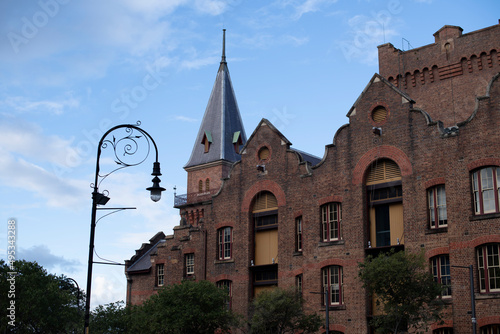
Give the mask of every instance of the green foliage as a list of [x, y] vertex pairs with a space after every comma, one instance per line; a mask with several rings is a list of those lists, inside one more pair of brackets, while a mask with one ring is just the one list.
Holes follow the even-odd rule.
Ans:
[[129, 313], [129, 308], [125, 308], [124, 301], [119, 301], [117, 302], [104, 305], [100, 305], [91, 312], [89, 328], [92, 334], [111, 334], [126, 333], [126, 331]]
[[[83, 327], [83, 306], [84, 294], [78, 290], [72, 281], [63, 275], [57, 276], [50, 274], [41, 266], [35, 262], [22, 261], [15, 261], [13, 268], [17, 274], [13, 275], [11, 270], [4, 261], [0, 260], [0, 308], [0, 332], [4, 333], [70, 333]], [[13, 300], [15, 304], [15, 327], [8, 324], [14, 319], [8, 317], [11, 312], [7, 310]]]
[[236, 324], [237, 317], [226, 307], [227, 292], [217, 287], [213, 283], [206, 281], [184, 281], [180, 284], [170, 285], [163, 288], [156, 294], [152, 296], [141, 306], [132, 306], [130, 312], [130, 319], [128, 331], [132, 333], [154, 333], [177, 334], [212, 334], [216, 331], [220, 333], [228, 333], [231, 326]]
[[257, 333], [262, 334], [269, 333], [276, 334], [295, 333], [300, 330], [303, 333], [313, 333], [318, 331], [322, 323], [321, 315], [315, 314], [306, 315], [303, 310], [302, 306], [303, 302], [301, 295], [294, 290], [286, 290], [278, 288], [271, 289], [273, 290], [264, 291], [258, 295], [254, 301], [254, 314], [251, 320], [251, 327], [252, 333]]
[[429, 322], [437, 321], [441, 319], [440, 313], [443, 307], [442, 300], [437, 298], [442, 290], [441, 284], [435, 282], [431, 273], [427, 270], [423, 254], [407, 253], [403, 251], [395, 253], [393, 248], [390, 253], [380, 255], [374, 258], [369, 255], [363, 263], [359, 263], [359, 277], [370, 294], [377, 296], [377, 304], [383, 309], [383, 315], [375, 316], [371, 323], [376, 329], [383, 333], [391, 332], [396, 333], [412, 328], [416, 330], [427, 326]]

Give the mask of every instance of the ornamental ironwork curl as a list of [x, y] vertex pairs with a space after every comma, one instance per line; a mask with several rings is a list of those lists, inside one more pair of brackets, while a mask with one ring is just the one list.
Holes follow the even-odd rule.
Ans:
[[[98, 150], [96, 170], [96, 183], [90, 184], [91, 188], [98, 189], [103, 180], [113, 173], [124, 168], [136, 166], [143, 163], [148, 158], [151, 151], [151, 145], [153, 144], [156, 150], [156, 145], [150, 136], [145, 131], [140, 128], [141, 122], [137, 121], [135, 125], [130, 124], [118, 126], [111, 129], [102, 137], [99, 143]], [[114, 156], [113, 161], [119, 166], [108, 172], [103, 173], [100, 169], [100, 158], [101, 152], [109, 148], [111, 148]], [[120, 136], [111, 133], [119, 129], [124, 129], [125, 133]], [[146, 149], [142, 150], [143, 144], [145, 144]], [[112, 134], [112, 138], [108, 138], [110, 134]]]

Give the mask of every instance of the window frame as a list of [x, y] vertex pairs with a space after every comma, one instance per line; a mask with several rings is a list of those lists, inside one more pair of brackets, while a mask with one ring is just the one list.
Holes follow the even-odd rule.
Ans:
[[194, 253], [188, 253], [184, 255], [185, 259], [185, 273], [186, 277], [189, 277], [194, 275], [195, 265], [195, 258]]
[[301, 295], [302, 295], [303, 289], [303, 274], [300, 274], [295, 276], [295, 283], [296, 291]]
[[435, 256], [430, 259], [431, 265], [431, 272], [433, 276], [435, 281], [443, 285], [443, 289], [440, 298], [452, 298], [451, 279], [451, 267], [450, 263], [449, 254], [441, 254], [436, 256]]
[[228, 294], [226, 299], [225, 304], [228, 310], [230, 310], [232, 307], [232, 281], [230, 280], [224, 279], [226, 280], [220, 280], [216, 282], [216, 286], [219, 288], [223, 289], [227, 289]]
[[302, 216], [299, 216], [295, 218], [295, 251], [298, 252], [302, 252], [303, 250], [303, 225], [303, 221]]
[[[428, 201], [428, 205], [429, 225], [430, 229], [434, 229], [445, 228], [448, 226], [447, 211], [446, 196], [446, 189], [444, 184], [439, 184], [427, 189]], [[440, 189], [444, 197], [440, 199]], [[439, 202], [444, 200], [444, 204]]]
[[[481, 168], [480, 168], [473, 171], [471, 176], [472, 188], [473, 209], [475, 215], [481, 215], [495, 213], [500, 213], [500, 167], [496, 166], [486, 166]], [[493, 202], [494, 206], [494, 209], [485, 209], [485, 193], [492, 191], [492, 196], [488, 200]], [[491, 188], [489, 184], [486, 190], [484, 182], [488, 180], [488, 174], [484, 180], [483, 178], [483, 171], [486, 175], [491, 169]]]
[[[500, 293], [500, 243], [491, 243], [479, 246], [476, 250], [477, 257], [478, 279], [480, 293]], [[491, 258], [493, 261], [493, 266], [489, 263]], [[492, 282], [491, 273], [495, 275]], [[495, 287], [492, 289], [492, 283], [495, 283]]]
[[217, 229], [217, 260], [228, 260], [232, 259], [233, 252], [232, 251], [233, 234], [232, 227], [228, 226]]
[[[327, 288], [329, 292], [329, 306], [339, 306], [344, 304], [343, 299], [343, 267], [338, 265], [332, 265], [321, 268], [321, 284], [323, 293], [322, 294], [322, 305], [326, 305], [325, 294]], [[333, 289], [335, 286], [339, 286], [335, 290]], [[338, 296], [334, 299], [333, 296]], [[333, 270], [333, 275], [331, 274]], [[331, 282], [333, 278], [333, 283]]]
[[164, 264], [162, 263], [156, 265], [156, 286], [159, 287], [164, 286], [164, 281], [165, 277], [164, 270]]
[[480, 334], [496, 334], [500, 333], [500, 324], [487, 324], [489, 325], [482, 326], [480, 329]]
[[[342, 215], [341, 202], [329, 202], [321, 205], [320, 210], [321, 232], [321, 240], [324, 242], [328, 242], [337, 241], [341, 240], [341, 229]], [[336, 219], [334, 218], [336, 213]]]

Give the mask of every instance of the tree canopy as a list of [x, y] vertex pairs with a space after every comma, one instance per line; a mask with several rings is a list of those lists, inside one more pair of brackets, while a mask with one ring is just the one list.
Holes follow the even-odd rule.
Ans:
[[[4, 333], [68, 333], [83, 328], [82, 316], [84, 295], [69, 278], [63, 275], [57, 276], [49, 273], [37, 263], [22, 260], [14, 262], [11, 268], [4, 261], [0, 260], [0, 309], [0, 332]], [[8, 308], [14, 309], [12, 313]]]
[[305, 314], [302, 306], [303, 302], [302, 296], [294, 289], [288, 289], [274, 288], [274, 289], [261, 292], [255, 299], [253, 304], [254, 312], [251, 322], [251, 329], [252, 333], [267, 334], [278, 334], [295, 333], [299, 331], [302, 333], [314, 333], [318, 331], [321, 326], [322, 322], [321, 316], [315, 313], [311, 314]]
[[132, 333], [153, 333], [176, 334], [212, 334], [216, 331], [223, 333], [229, 332], [231, 326], [235, 325], [236, 317], [228, 307], [226, 302], [228, 295], [226, 291], [207, 281], [194, 281], [186, 280], [181, 283], [163, 287], [158, 293], [153, 295], [142, 305], [131, 307], [131, 319], [128, 330]]
[[365, 261], [359, 264], [359, 276], [364, 286], [376, 301], [383, 314], [374, 316], [371, 325], [381, 332], [385, 333], [389, 332], [398, 333], [402, 331], [406, 332], [410, 328], [418, 329], [423, 326], [427, 326], [429, 322], [441, 320], [440, 312], [443, 307], [442, 300], [438, 298], [442, 290], [441, 284], [435, 282], [432, 274], [428, 271], [423, 254], [418, 254], [401, 251], [396, 253], [393, 248], [390, 253], [382, 253], [376, 257], [368, 256]]

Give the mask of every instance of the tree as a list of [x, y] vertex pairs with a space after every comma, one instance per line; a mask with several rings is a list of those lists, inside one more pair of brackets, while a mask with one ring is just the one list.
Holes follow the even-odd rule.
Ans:
[[0, 260], [0, 305], [1, 311], [0, 332], [4, 333], [71, 333], [83, 327], [83, 315], [82, 310], [84, 295], [74, 284], [71, 280], [63, 275], [59, 276], [47, 273], [45, 269], [37, 263], [22, 260], [14, 262], [12, 266], [8, 266], [4, 261]]
[[257, 333], [262, 334], [266, 333], [278, 334], [295, 333], [300, 330], [303, 333], [313, 333], [318, 331], [321, 326], [322, 322], [321, 316], [315, 313], [310, 315], [305, 314], [302, 306], [303, 300], [300, 294], [294, 289], [287, 290], [278, 288], [261, 292], [255, 299], [253, 304], [254, 308], [254, 313], [250, 324], [252, 333]]
[[401, 251], [396, 253], [393, 248], [390, 253], [382, 253], [376, 257], [368, 256], [365, 261], [359, 264], [359, 277], [368, 291], [376, 300], [377, 305], [382, 308], [382, 315], [375, 316], [370, 324], [383, 333], [391, 332], [396, 333], [412, 328], [416, 330], [423, 327], [427, 327], [428, 322], [440, 321], [441, 317], [440, 312], [444, 305], [438, 297], [442, 290], [441, 284], [435, 282], [431, 273], [426, 269], [425, 260], [423, 253], [418, 254]]
[[226, 301], [228, 296], [226, 291], [207, 281], [197, 281], [186, 280], [179, 284], [170, 285], [163, 288], [156, 294], [151, 296], [143, 305], [130, 307], [130, 322], [127, 330], [132, 333], [153, 333], [176, 334], [199, 334], [228, 333], [231, 326], [236, 325], [237, 316], [227, 307]]
[[89, 329], [92, 334], [108, 334], [127, 333], [127, 330], [130, 313], [130, 308], [125, 306], [123, 301], [117, 301], [119, 302], [100, 305], [93, 310], [90, 315], [90, 320]]

